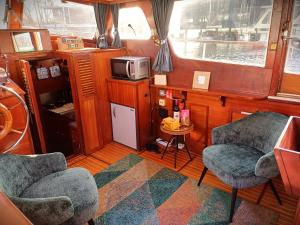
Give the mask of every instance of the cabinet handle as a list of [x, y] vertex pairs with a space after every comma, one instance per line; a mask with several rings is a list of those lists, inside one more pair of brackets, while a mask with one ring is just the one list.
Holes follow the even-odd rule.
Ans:
[[115, 113], [116, 108], [114, 106], [113, 111], [113, 115], [115, 119], [116, 117], [116, 111]]
[[241, 114], [244, 115], [250, 115], [254, 113], [246, 112], [242, 111]]

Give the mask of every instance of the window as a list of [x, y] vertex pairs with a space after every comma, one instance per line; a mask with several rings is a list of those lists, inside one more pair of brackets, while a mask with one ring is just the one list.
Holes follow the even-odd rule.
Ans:
[[6, 0], [0, 0], [0, 29], [5, 29], [7, 28], [7, 24], [5, 20], [6, 17], [5, 12], [6, 14], [5, 8], [6, 10]]
[[237, 64], [250, 65], [262, 67], [265, 66], [272, 10], [273, 1], [271, 0], [214, 0], [186, 0], [175, 2], [170, 23], [169, 37], [175, 51], [178, 56], [185, 58], [197, 59]]
[[78, 36], [84, 38], [93, 38], [97, 29], [93, 6], [68, 2], [64, 3], [60, 0], [25, 0], [24, 5], [23, 28], [45, 28], [49, 30], [51, 34], [66, 35]]
[[[123, 39], [149, 39], [151, 36], [151, 31], [149, 25], [145, 16], [141, 8], [137, 7], [134, 7], [130, 8], [124, 8], [120, 9], [119, 14], [119, 30], [120, 38]], [[112, 32], [114, 29], [113, 27]]]
[[292, 19], [292, 27], [290, 32], [290, 36], [293, 38], [289, 40], [288, 46], [288, 49], [284, 72], [287, 73], [292, 74], [296, 74], [300, 75], [300, 1], [298, 0], [296, 1], [295, 1]]
[[289, 96], [290, 94], [294, 95], [298, 95], [299, 99], [300, 91], [300, 32], [300, 0], [294, 0], [290, 6], [291, 7], [290, 11], [290, 15], [286, 18], [285, 16], [282, 21], [286, 24], [290, 24], [286, 31], [284, 31], [283, 36], [288, 37], [283, 43], [284, 48], [283, 57], [280, 61], [283, 64], [281, 68], [283, 68], [279, 73], [281, 77], [277, 95], [281, 97], [284, 96]]

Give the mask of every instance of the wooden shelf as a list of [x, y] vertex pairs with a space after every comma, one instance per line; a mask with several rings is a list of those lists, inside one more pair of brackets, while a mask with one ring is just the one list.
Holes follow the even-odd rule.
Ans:
[[267, 96], [259, 95], [254, 95], [240, 94], [232, 92], [220, 91], [204, 90], [198, 89], [186, 88], [170, 86], [154, 85], [153, 84], [149, 86], [160, 89], [166, 89], [173, 90], [184, 91], [188, 92], [201, 94], [209, 96], [220, 96], [238, 99], [251, 100], [260, 100], [267, 99]]

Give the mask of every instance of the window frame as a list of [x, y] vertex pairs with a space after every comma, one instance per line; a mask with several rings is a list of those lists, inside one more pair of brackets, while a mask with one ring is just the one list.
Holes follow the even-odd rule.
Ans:
[[[45, 27], [34, 27], [33, 29], [47, 29], [52, 36], [71, 36], [71, 35], [67, 33], [61, 34], [56, 32], [52, 32], [53, 28]], [[95, 28], [93, 32], [93, 33], [90, 34], [90, 37], [83, 36], [74, 34], [74, 36], [79, 37], [84, 40], [91, 40], [95, 39], [95, 35], [97, 31], [97, 27], [96, 18], [95, 19]], [[79, 6], [78, 9], [80, 9], [80, 5], [81, 6], [87, 6], [93, 8], [93, 7], [91, 4], [83, 3], [75, 1], [70, 1], [66, 3], [61, 3], [64, 4], [70, 4], [77, 5]], [[67, 26], [69, 23], [65, 21], [65, 23], [59, 23], [58, 26], [59, 27], [62, 25], [66, 25], [65, 27], [66, 29], [70, 28], [72, 28]], [[21, 27], [27, 29], [32, 29], [32, 28], [25, 25], [24, 27], [23, 22], [23, 21], [22, 19]], [[23, 4], [22, 11], [22, 15], [24, 15], [25, 9], [24, 2]], [[62, 9], [62, 11], [65, 11], [66, 6], [63, 6], [59, 9]], [[93, 10], [93, 15], [94, 13], [94, 8]], [[84, 27], [86, 26], [82, 26], [81, 28]], [[82, 24], [84, 23], [80, 23], [80, 25]], [[69, 7], [72, 8], [72, 7], [73, 6]], [[55, 25], [57, 25], [56, 23]]]
[[296, 0], [288, 0], [288, 2], [283, 10], [281, 22], [281, 29], [280, 36], [278, 41], [279, 47], [277, 51], [277, 55], [274, 68], [273, 86], [271, 89], [270, 95], [286, 96], [290, 97], [294, 95], [300, 95], [300, 74], [285, 73], [284, 71], [288, 52], [288, 44], [289, 44], [288, 40], [284, 40], [282, 36], [284, 30], [288, 30], [289, 34], [291, 33], [294, 7], [295, 3], [296, 5]]
[[[275, 30], [276, 22], [275, 16], [276, 14], [276, 8], [279, 1], [285, 1], [283, 0], [272, 0], [272, 8], [270, 22], [270, 26], [268, 34], [267, 44], [266, 48], [265, 61], [264, 65], [260, 66], [260, 65], [249, 64], [234, 62], [209, 59], [204, 59], [193, 57], [183, 57], [177, 54], [177, 53], [171, 40], [170, 33], [168, 36], [168, 41], [172, 50], [172, 51], [176, 56], [177, 57], [184, 60], [194, 60], [199, 61], [216, 64], [225, 64], [234, 66], [249, 67], [253, 67], [261, 69], [266, 69], [271, 68], [274, 63], [274, 51], [271, 51], [270, 47], [272, 42], [273, 43], [277, 43], [278, 41], [278, 32], [280, 32]], [[278, 30], [279, 30], [279, 24], [278, 26]], [[281, 12], [280, 15], [278, 16], [281, 16]]]
[[[147, 19], [146, 15], [144, 11], [141, 7], [137, 5], [138, 6], [124, 7], [123, 9], [123, 7], [119, 9], [119, 18], [117, 19], [120, 19], [120, 11], [125, 9], [136, 8], [140, 9], [143, 15], [144, 15], [145, 21], [146, 21], [150, 31], [150, 36], [147, 38], [122, 38], [120, 30], [119, 29], [120, 40], [128, 41], [126, 40], [133, 41], [131, 40], [137, 41], [142, 40], [140, 41], [150, 40], [152, 36], [152, 32], [151, 27]], [[114, 36], [113, 34], [114, 30], [114, 26], [113, 22], [112, 22], [110, 34], [110, 36], [113, 40]], [[120, 29], [120, 22], [118, 22], [119, 27]]]

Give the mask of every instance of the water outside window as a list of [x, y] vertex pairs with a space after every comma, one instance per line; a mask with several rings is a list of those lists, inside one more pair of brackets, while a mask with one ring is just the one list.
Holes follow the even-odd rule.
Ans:
[[48, 29], [51, 34], [66, 35], [78, 36], [84, 38], [93, 38], [97, 29], [95, 17], [94, 10], [93, 6], [89, 5], [73, 3], [69, 2], [64, 3], [60, 0], [24, 0], [23, 28], [44, 28]]
[[300, 76], [300, 0], [296, 0], [294, 6], [293, 16], [291, 33], [291, 37], [293, 37], [293, 39], [289, 40], [287, 57], [284, 71], [285, 73], [294, 74], [299, 74]]
[[169, 34], [170, 40], [177, 55], [184, 58], [198, 59], [228, 63], [258, 66], [263, 67], [265, 66], [270, 26], [272, 14], [273, 0], [186, 0], [175, 2], [170, 24], [170, 30]]

